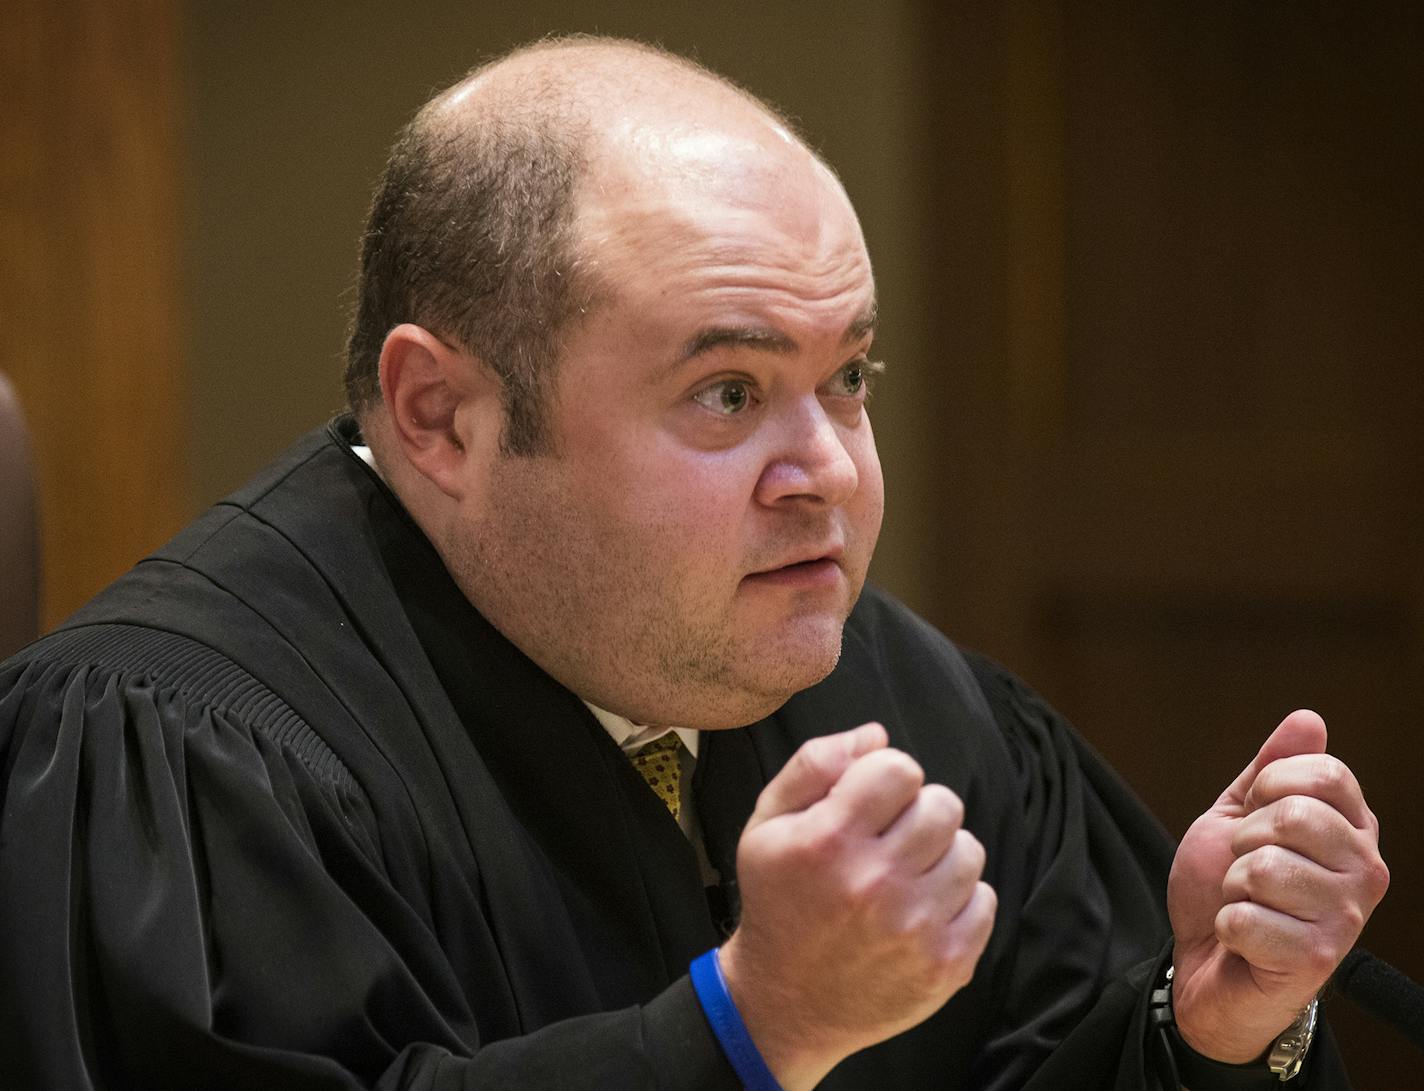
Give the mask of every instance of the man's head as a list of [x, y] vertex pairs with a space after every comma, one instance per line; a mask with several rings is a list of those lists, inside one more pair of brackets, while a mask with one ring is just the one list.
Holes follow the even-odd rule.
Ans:
[[[363, 277], [383, 265], [400, 286], [384, 311], [363, 297], [351, 362], [357, 405], [381, 466], [476, 608], [529, 656], [580, 696], [637, 720], [709, 728], [749, 723], [829, 672], [839, 653], [841, 628], [863, 581], [882, 513], [879, 467], [863, 402], [874, 310], [873, 282], [858, 223], [835, 176], [773, 114], [734, 87], [676, 58], [622, 43], [585, 41], [537, 46], [481, 70], [428, 105], [402, 139], [437, 143], [418, 155], [441, 163], [439, 176], [391, 167], [374, 209]], [[427, 203], [447, 211], [393, 256], [382, 254], [396, 219]], [[532, 197], [528, 207], [490, 219], [485, 200]], [[379, 395], [359, 376], [377, 343]], [[464, 157], [495, 149], [515, 162], [470, 164]], [[476, 213], [484, 234], [466, 246], [461, 236]], [[432, 253], [434, 265], [461, 273], [454, 280], [421, 267]], [[501, 178], [472, 189], [468, 178]]]
[[[576, 185], [586, 173], [602, 108], [616, 109], [607, 85], [582, 85], [577, 74], [592, 56], [633, 75], [646, 65], [699, 74], [754, 102], [749, 95], [688, 60], [639, 43], [576, 36], [537, 43], [479, 67], [425, 105], [399, 134], [375, 193], [363, 242], [358, 298], [347, 348], [346, 394], [358, 416], [380, 400], [379, 359], [386, 333], [403, 322], [414, 322], [481, 357], [502, 379], [507, 415], [504, 443], [510, 453], [531, 455], [550, 443], [543, 416], [565, 324], [590, 306], [597, 287], [584, 273], [572, 235]], [[582, 59], [565, 69], [557, 56], [563, 52]]]

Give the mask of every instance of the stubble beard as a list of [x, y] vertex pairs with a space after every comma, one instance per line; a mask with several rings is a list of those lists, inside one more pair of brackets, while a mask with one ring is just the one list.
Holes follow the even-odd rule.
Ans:
[[[682, 630], [680, 640], [668, 632], [666, 641], [654, 645], [660, 649], [656, 677], [665, 684], [669, 708], [677, 702], [687, 705], [695, 694], [698, 711], [697, 721], [677, 724], [709, 729], [744, 726], [772, 714], [794, 694], [820, 681], [834, 669], [841, 653], [842, 618], [832, 634], [795, 635], [790, 642], [775, 640], [758, 647], [739, 647], [726, 627], [714, 634], [697, 634]], [[820, 646], [807, 648], [808, 641]]]
[[499, 512], [500, 522], [452, 526], [441, 551], [458, 586], [490, 623], [548, 674], [581, 698], [642, 723], [664, 723], [706, 729], [742, 726], [770, 715], [792, 695], [829, 675], [840, 655], [842, 628], [850, 601], [832, 618], [817, 609], [813, 616], [772, 619], [772, 630], [747, 629], [747, 619], [735, 617], [738, 595], [716, 602], [714, 594], [688, 592], [702, 586], [694, 579], [670, 579], [664, 566], [633, 555], [611, 564], [594, 528], [549, 527], [538, 503], [510, 505]]

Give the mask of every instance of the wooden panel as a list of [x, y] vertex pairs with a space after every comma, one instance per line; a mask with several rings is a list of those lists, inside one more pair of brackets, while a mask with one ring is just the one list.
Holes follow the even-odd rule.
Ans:
[[1370, 589], [1412, 597], [1411, 582], [1420, 540], [1421, 476], [1412, 437], [1390, 436], [1359, 427], [1331, 430], [1307, 425], [1299, 434], [1268, 429], [1132, 428], [1119, 423], [1065, 443], [1051, 467], [1055, 479], [1058, 534], [1050, 575], [1087, 589], [1166, 586], [1210, 592], [1225, 588], [1309, 590], [1328, 595], [1343, 589]]
[[[1398, 879], [1365, 940], [1417, 978], [1424, 966], [1414, 934], [1420, 912], [1424, 846], [1410, 834], [1424, 821], [1411, 773], [1423, 751], [1410, 725], [1424, 695], [1418, 543], [1424, 527], [1424, 450], [1419, 441], [1424, 394], [1424, 309], [1419, 306], [1424, 225], [1417, 185], [1423, 147], [1417, 16], [1398, 5], [1366, 19], [1308, 6], [1147, 4], [1107, 13], [1066, 8], [1067, 365], [1062, 425], [1041, 468], [1052, 489], [1043, 515], [1057, 548], [1043, 570], [1039, 616], [1058, 699], [1178, 832], [1241, 768], [1276, 721], [1293, 707], [1316, 707], [1332, 726], [1332, 746], [1355, 767], [1383, 824], [1386, 855]], [[1368, 1087], [1406, 1080], [1414, 1059], [1343, 1005], [1336, 1013], [1356, 1075]]]
[[[1332, 725], [1334, 746], [1359, 773], [1381, 818], [1395, 885], [1365, 939], [1381, 954], [1424, 977], [1415, 927], [1424, 904], [1424, 810], [1412, 781], [1424, 749], [1412, 725], [1424, 696], [1424, 365], [1424, 200], [1417, 180], [1424, 172], [1424, 18], [1418, 5], [1391, 2], [1362, 12], [1318, 5], [1190, 5], [1161, 1], [1110, 8], [1006, 0], [965, 13], [927, 4], [927, 46], [942, 59], [929, 108], [943, 130], [934, 148], [943, 214], [935, 285], [947, 364], [941, 382], [945, 440], [938, 450], [944, 582], [933, 620], [1006, 661], [1069, 715], [1178, 833], [1225, 787], [1285, 711], [1315, 705]], [[1336, 1005], [1359, 1086], [1409, 1086], [1415, 1060], [1396, 1038]]]
[[[1235, 776], [1281, 717], [1296, 707], [1315, 707], [1332, 727], [1332, 748], [1354, 763], [1377, 808], [1396, 810], [1407, 785], [1388, 768], [1409, 740], [1401, 736], [1400, 698], [1420, 691], [1408, 672], [1415, 637], [1412, 620], [1390, 599], [1183, 594], [1156, 597], [1101, 593], [1052, 596], [1042, 604], [1051, 631], [1066, 647], [1069, 683], [1061, 699], [1085, 725], [1120, 724], [1131, 729], [1100, 740], [1111, 747], [1114, 764], [1156, 806], [1160, 817], [1177, 836]], [[1390, 901], [1417, 900], [1419, 887], [1406, 882]]]
[[0, 148], [0, 355], [31, 422], [40, 490], [47, 625], [60, 619], [176, 529], [189, 504], [182, 426], [183, 392], [177, 288], [179, 72], [177, 6], [172, 0], [55, 3], [50, 0], [14, 0], [6, 6], [5, 32], [0, 35]]

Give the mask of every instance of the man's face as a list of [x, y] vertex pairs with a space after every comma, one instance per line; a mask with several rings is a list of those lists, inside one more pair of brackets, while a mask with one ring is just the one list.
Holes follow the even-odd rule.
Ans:
[[636, 164], [603, 171], [580, 205], [582, 247], [608, 297], [568, 335], [550, 411], [554, 453], [532, 458], [500, 458], [477, 472], [486, 474], [446, 541], [451, 567], [476, 606], [523, 651], [579, 696], [638, 721], [715, 729], [752, 722], [829, 673], [838, 658], [843, 624], [862, 586], [883, 513], [882, 479], [865, 403], [875, 289], [859, 226], [838, 184], [797, 147], [761, 149], [745, 169], [728, 170], [728, 154], [694, 148], [693, 169], [670, 172]]

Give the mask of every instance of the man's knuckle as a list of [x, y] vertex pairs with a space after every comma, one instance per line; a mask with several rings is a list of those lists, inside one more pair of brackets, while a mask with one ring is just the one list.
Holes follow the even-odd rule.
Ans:
[[952, 931], [945, 934], [932, 950], [927, 961], [927, 970], [934, 982], [941, 984], [947, 983], [963, 973], [962, 967], [966, 957], [967, 946], [965, 936]]
[[1255, 850], [1242, 859], [1244, 879], [1248, 892], [1257, 894], [1263, 885], [1269, 880], [1276, 865], [1276, 847], [1267, 845]]
[[1327, 754], [1317, 757], [1313, 774], [1314, 787], [1318, 793], [1327, 798], [1334, 796], [1342, 789], [1348, 787], [1352, 777], [1347, 767], [1337, 758]]
[[963, 854], [964, 867], [977, 878], [982, 873], [987, 862], [987, 851], [978, 838], [968, 831], [961, 829], [956, 833], [954, 851]]
[[932, 822], [941, 827], [959, 827], [963, 818], [963, 805], [958, 795], [946, 786], [936, 783], [924, 785], [920, 792], [921, 803]]
[[979, 886], [979, 891], [983, 896], [988, 916], [992, 918], [998, 913], [999, 899], [996, 888], [985, 882], [980, 881]]
[[924, 771], [918, 762], [908, 754], [900, 750], [888, 749], [881, 752], [881, 760], [884, 766], [883, 774], [893, 778], [903, 786], [919, 788], [924, 782]]
[[1310, 826], [1311, 810], [1309, 801], [1303, 797], [1292, 795], [1279, 801], [1274, 811], [1273, 828], [1278, 837], [1288, 837], [1306, 830]]
[[818, 869], [829, 869], [844, 855], [847, 838], [846, 832], [840, 824], [831, 822], [823, 822], [815, 825], [806, 832], [795, 845], [796, 855], [812, 867]]
[[935, 925], [928, 906], [916, 905], [891, 916], [885, 930], [888, 937], [897, 944], [909, 949], [922, 950]]
[[1230, 847], [1233, 856], [1240, 858], [1250, 851], [1254, 845], [1259, 832], [1251, 823], [1247, 822], [1238, 825], [1232, 833]]
[[1367, 881], [1371, 892], [1377, 898], [1382, 897], [1389, 887], [1391, 882], [1391, 874], [1388, 867], [1381, 857], [1374, 856], [1367, 866]]
[[1249, 797], [1269, 799], [1273, 795], [1276, 784], [1280, 777], [1279, 769], [1276, 763], [1271, 763], [1259, 772], [1254, 780], [1248, 793]]
[[837, 770], [838, 762], [835, 740], [828, 737], [817, 737], [803, 744], [797, 752], [795, 758], [808, 774], [818, 779], [829, 779]]
[[933, 967], [941, 989], [956, 991], [966, 985], [972, 977], [985, 943], [983, 932], [970, 928], [955, 928], [947, 931], [937, 951]]
[[[860, 914], [877, 913], [888, 899], [892, 879], [889, 868], [878, 862], [860, 866], [847, 880], [845, 887], [845, 897], [847, 905]], [[890, 925], [898, 930], [898, 925], [906, 919], [907, 914], [902, 914]]]
[[1214, 924], [1218, 937], [1230, 943], [1239, 939], [1244, 930], [1246, 915], [1249, 911], [1246, 905], [1240, 902], [1232, 902], [1222, 907], [1216, 916]]

